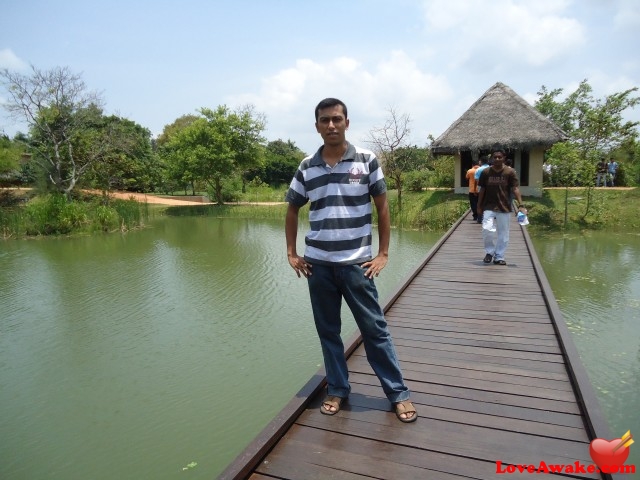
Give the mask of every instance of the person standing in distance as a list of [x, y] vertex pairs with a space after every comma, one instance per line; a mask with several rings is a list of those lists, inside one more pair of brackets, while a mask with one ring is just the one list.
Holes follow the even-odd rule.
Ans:
[[506, 158], [505, 150], [496, 146], [492, 150], [492, 165], [481, 172], [479, 180], [480, 190], [478, 200], [478, 216], [482, 218], [482, 229], [485, 252], [484, 263], [489, 263], [493, 260], [494, 265], [507, 265], [504, 257], [509, 241], [509, 226], [512, 213], [512, 195], [517, 199], [520, 211], [527, 214], [526, 210], [523, 206], [517, 175], [514, 169], [504, 165]]
[[615, 181], [617, 173], [618, 168], [618, 164], [612, 157], [607, 165], [609, 178], [611, 186], [612, 187], [616, 186], [615, 185]]
[[[327, 395], [320, 409], [323, 414], [335, 415], [349, 395], [351, 390], [341, 334], [341, 306], [343, 297], [347, 303], [361, 332], [367, 358], [399, 420], [408, 423], [415, 421], [418, 415], [416, 409], [409, 400], [410, 392], [404, 381], [397, 356], [378, 297], [374, 280], [387, 264], [390, 235], [390, 217], [383, 173], [376, 157], [372, 152], [353, 145], [346, 140], [346, 131], [350, 125], [346, 105], [338, 99], [326, 98], [317, 105], [315, 111], [315, 127], [324, 142], [317, 152], [302, 161], [285, 196], [288, 206], [285, 223], [288, 262], [299, 277], [303, 276], [307, 279], [314, 319], [323, 355], [327, 381]], [[310, 201], [309, 216], [310, 230], [305, 237], [306, 248], [303, 257], [298, 255], [296, 246], [299, 209]], [[378, 215], [379, 250], [377, 256], [372, 257], [372, 198]]]
[[605, 159], [601, 157], [601, 160], [597, 163], [596, 168], [597, 173], [596, 180], [596, 187], [600, 187], [601, 179], [605, 188], [607, 185], [608, 165]]

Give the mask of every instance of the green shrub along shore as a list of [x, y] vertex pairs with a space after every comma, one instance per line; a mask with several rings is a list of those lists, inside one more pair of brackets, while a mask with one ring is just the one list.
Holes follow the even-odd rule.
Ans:
[[87, 234], [101, 232], [126, 231], [144, 226], [150, 214], [149, 206], [132, 200], [119, 200], [100, 195], [83, 194], [74, 196], [69, 202], [64, 195], [52, 193], [37, 196], [29, 190], [16, 192], [3, 190], [0, 195], [0, 239], [27, 238], [42, 236]]
[[[284, 190], [262, 189], [258, 191], [249, 191], [239, 197], [237, 202], [223, 205], [203, 205], [174, 207], [141, 203], [131, 200], [118, 200], [100, 195], [83, 194], [68, 202], [63, 196], [52, 194], [33, 196], [25, 191], [18, 193], [2, 191], [2, 206], [0, 210], [0, 235], [3, 239], [58, 235], [91, 234], [99, 232], [124, 232], [146, 226], [150, 217], [158, 215], [202, 215], [216, 217], [252, 218], [261, 219], [284, 219], [286, 206], [282, 201]], [[636, 188], [546, 188], [541, 198], [525, 197], [524, 202], [529, 211], [529, 231], [533, 235], [549, 232], [592, 230], [627, 231], [640, 231], [640, 191]], [[402, 211], [398, 209], [397, 192], [391, 189], [388, 194], [393, 228], [444, 232], [469, 208], [467, 195], [455, 194], [450, 189], [436, 189], [420, 192], [404, 192], [402, 198]]]

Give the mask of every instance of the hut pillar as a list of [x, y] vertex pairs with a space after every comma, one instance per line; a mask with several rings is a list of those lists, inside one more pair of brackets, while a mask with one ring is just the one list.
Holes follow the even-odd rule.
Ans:
[[[462, 165], [461, 156], [459, 152], [454, 155], [454, 189], [455, 193], [468, 193], [468, 184], [467, 183], [462, 172]], [[461, 186], [465, 183], [467, 186]]]

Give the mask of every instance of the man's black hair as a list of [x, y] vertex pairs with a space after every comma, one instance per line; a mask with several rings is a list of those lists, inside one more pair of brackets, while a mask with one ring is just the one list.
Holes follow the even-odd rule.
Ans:
[[500, 145], [494, 145], [491, 150], [491, 154], [498, 152], [502, 153], [505, 157], [506, 156], [506, 152], [505, 148]]
[[317, 123], [319, 115], [319, 110], [331, 107], [338, 105], [342, 106], [345, 117], [345, 119], [348, 118], [347, 113], [347, 107], [345, 103], [338, 99], [334, 98], [325, 98], [316, 106], [315, 111], [315, 119]]

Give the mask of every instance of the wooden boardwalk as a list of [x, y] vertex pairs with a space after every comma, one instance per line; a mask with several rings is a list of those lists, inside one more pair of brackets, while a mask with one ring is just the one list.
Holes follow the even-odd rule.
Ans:
[[[483, 263], [481, 228], [467, 213], [437, 243], [384, 306], [405, 379], [412, 392], [411, 398], [420, 415], [412, 425], [399, 423], [367, 361], [357, 335], [349, 342], [347, 351], [352, 393], [342, 410], [335, 416], [322, 415], [318, 409], [325, 394], [324, 371], [320, 370], [234, 462], [221, 474], [220, 479], [455, 479], [532, 478], [530, 473], [505, 474], [508, 465], [576, 465], [592, 466], [588, 446], [593, 437], [612, 438], [527, 233], [513, 220], [506, 267]], [[579, 471], [562, 478], [623, 478]]]

